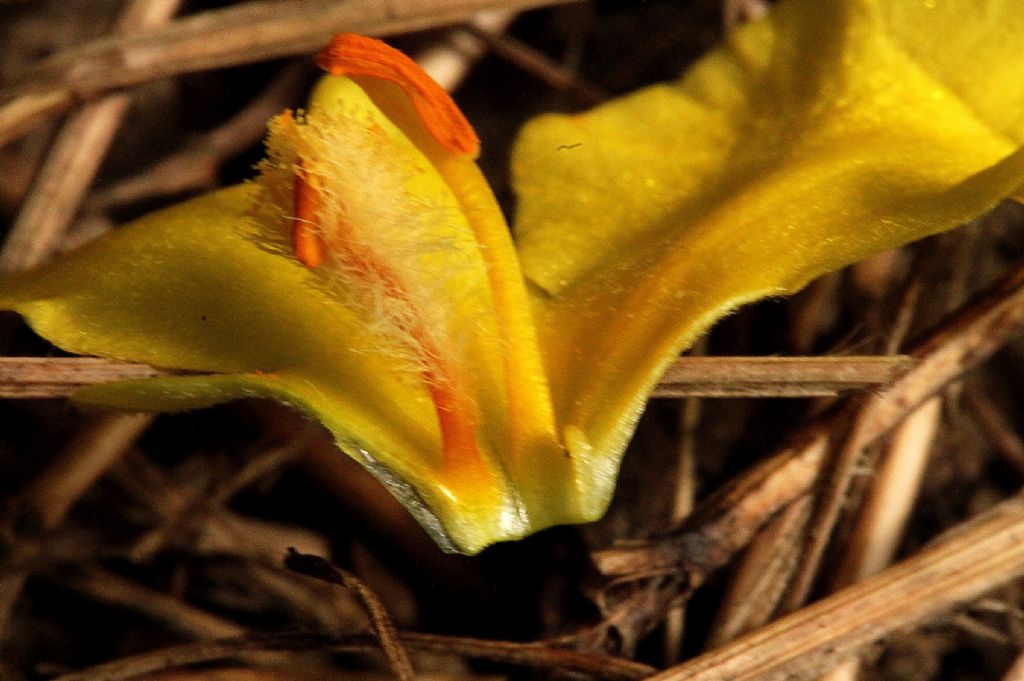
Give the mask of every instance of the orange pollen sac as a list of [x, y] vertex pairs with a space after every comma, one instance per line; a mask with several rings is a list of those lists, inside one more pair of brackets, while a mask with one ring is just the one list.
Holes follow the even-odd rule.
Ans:
[[449, 95], [408, 56], [378, 40], [354, 34], [336, 34], [316, 56], [317, 65], [333, 75], [370, 76], [397, 84], [410, 99], [421, 119], [433, 137], [447, 149], [456, 153], [474, 155], [479, 151], [479, 140], [473, 128]]
[[294, 204], [295, 216], [292, 220], [292, 242], [297, 259], [304, 265], [311, 268], [319, 267], [326, 255], [326, 243], [317, 225], [317, 214], [321, 189], [319, 181], [316, 177], [308, 173], [300, 164], [295, 180], [294, 191]]

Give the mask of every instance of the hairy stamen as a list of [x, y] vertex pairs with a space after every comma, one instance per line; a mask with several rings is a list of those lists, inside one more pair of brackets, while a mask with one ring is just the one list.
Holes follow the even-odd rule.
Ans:
[[[444, 466], [474, 463], [479, 459], [476, 437], [477, 423], [473, 405], [461, 387], [465, 383], [440, 351], [423, 320], [423, 314], [418, 314], [407, 331], [422, 369], [421, 373], [436, 413], [442, 444]], [[295, 211], [292, 227], [292, 238], [297, 258], [309, 268], [318, 267], [328, 255], [328, 242], [318, 220], [323, 190], [321, 182], [300, 159], [294, 185]], [[397, 305], [417, 310], [399, 275], [372, 251], [354, 238], [352, 227], [338, 216], [330, 234], [330, 248], [356, 276], [377, 284], [384, 295]]]

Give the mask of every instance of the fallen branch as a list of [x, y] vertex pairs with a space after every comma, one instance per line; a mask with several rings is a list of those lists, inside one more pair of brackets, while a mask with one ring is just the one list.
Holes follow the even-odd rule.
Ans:
[[373, 630], [391, 670], [400, 681], [415, 681], [416, 673], [407, 650], [398, 637], [398, 633], [390, 614], [378, 596], [361, 580], [350, 572], [334, 567], [324, 559], [314, 555], [300, 553], [294, 549], [290, 549], [285, 559], [285, 567], [293, 571], [332, 584], [339, 585], [351, 592], [363, 607], [370, 621]]
[[[915, 364], [909, 357], [683, 357], [671, 366], [654, 392], [654, 397], [702, 396], [707, 397], [801, 397], [837, 395], [844, 391], [885, 385]], [[53, 398], [66, 397], [79, 388], [92, 384], [183, 374], [142, 364], [90, 357], [50, 358], [20, 357], [0, 357], [0, 398]]]
[[78, 388], [99, 383], [174, 375], [175, 373], [158, 369], [147, 365], [89, 357], [59, 358], [7, 357], [0, 359], [0, 398], [45, 398], [66, 397]]
[[[303, 651], [316, 650], [342, 652], [373, 652], [380, 649], [377, 641], [371, 636], [335, 636], [316, 634], [273, 634], [212, 640], [166, 648], [118, 660], [77, 672], [57, 677], [51, 681], [123, 681], [159, 671], [197, 664], [239, 659], [251, 655], [268, 651]], [[400, 633], [399, 639], [403, 645], [414, 650], [488, 660], [530, 667], [580, 673], [607, 679], [627, 681], [646, 677], [656, 671], [647, 665], [607, 655], [581, 653], [546, 643], [521, 643], [410, 633]]]
[[22, 135], [43, 119], [65, 112], [75, 103], [92, 100], [110, 92], [185, 73], [263, 61], [312, 52], [325, 43], [332, 33], [345, 31], [376, 35], [385, 35], [467, 21], [474, 13], [488, 9], [520, 10], [563, 3], [569, 0], [370, 0], [347, 2], [336, 0], [265, 0], [255, 1], [185, 17], [160, 28], [130, 35], [106, 37], [56, 54], [29, 70], [19, 81], [0, 91], [0, 146]]

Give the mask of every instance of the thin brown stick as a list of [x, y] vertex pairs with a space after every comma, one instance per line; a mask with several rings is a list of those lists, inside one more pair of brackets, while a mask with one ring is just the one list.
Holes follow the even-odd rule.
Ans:
[[[46, 158], [0, 256], [0, 272], [11, 273], [32, 267], [47, 258], [79, 209], [83, 198], [127, 108], [128, 98], [113, 95], [81, 109], [65, 123]], [[39, 553], [41, 534], [57, 528], [70, 508], [87, 489], [126, 452], [152, 421], [151, 415], [115, 414], [92, 419], [22, 495], [5, 531], [14, 538], [15, 556], [29, 559]], [[117, 31], [126, 39], [136, 32], [165, 23], [178, 9], [179, 0], [133, 0], [119, 17]], [[9, 616], [27, 578], [25, 573], [15, 572], [0, 579], [0, 640], [5, 637]]]
[[906, 419], [894, 432], [886, 451], [876, 470], [872, 486], [862, 504], [842, 558], [832, 578], [830, 586], [833, 590], [850, 585], [880, 571], [891, 562], [899, 546], [905, 525], [912, 511], [925, 473], [928, 456], [940, 424], [941, 410], [941, 398], [935, 397], [926, 402]]
[[28, 269], [42, 262], [51, 252], [77, 214], [83, 199], [130, 103], [129, 96], [117, 94], [84, 105], [70, 116], [61, 128], [45, 160], [34, 179], [31, 188], [7, 237], [0, 259], [0, 272], [9, 273]]
[[733, 575], [706, 640], [706, 648], [712, 648], [723, 645], [750, 631], [762, 626], [771, 619], [784, 590], [788, 584], [811, 512], [810, 496], [798, 499], [783, 509], [769, 521], [747, 548]]
[[200, 13], [173, 22], [167, 26], [138, 35], [104, 38], [50, 57], [28, 71], [18, 82], [0, 92], [0, 146], [27, 132], [36, 122], [67, 110], [73, 103], [92, 100], [113, 91], [180, 74], [313, 52], [339, 30], [381, 36], [464, 21], [483, 9], [521, 10], [562, 3], [569, 0], [424, 0], [341, 2], [334, 0], [262, 0]]
[[795, 677], [821, 671], [855, 654], [860, 648], [897, 630], [918, 624], [1024, 574], [1024, 499], [1015, 496], [974, 520], [952, 529], [912, 558], [716, 650], [653, 677], [650, 681], [765, 681]]
[[666, 371], [654, 393], [654, 397], [793, 397], [834, 396], [846, 390], [887, 384], [914, 364], [907, 356], [891, 357], [872, 356], [844, 357], [682, 357]]
[[19, 534], [37, 535], [54, 529], [62, 522], [72, 506], [103, 472], [119, 460], [135, 443], [152, 422], [152, 417], [144, 414], [130, 414], [113, 420], [104, 415], [90, 418], [60, 450], [48, 467], [22, 494], [16, 504], [17, 511], [12, 515], [20, 530]]
[[[247, 655], [269, 651], [293, 651], [326, 650], [340, 652], [371, 652], [379, 648], [377, 642], [369, 636], [333, 636], [314, 634], [274, 634], [207, 641], [162, 649], [126, 658], [55, 678], [53, 681], [124, 681], [154, 672], [196, 664], [243, 658]], [[546, 643], [522, 643], [411, 633], [399, 633], [401, 643], [411, 649], [437, 654], [454, 655], [531, 667], [581, 673], [607, 679], [626, 681], [647, 677], [656, 670], [647, 665], [607, 655], [582, 653]]]
[[175, 374], [145, 365], [90, 357], [56, 358], [0, 357], [0, 398], [45, 398], [66, 397], [78, 388], [99, 383], [122, 380], [130, 380], [166, 376]]
[[[654, 397], [698, 396], [713, 397], [805, 397], [811, 395], [835, 395], [848, 390], [884, 385], [915, 363], [908, 357], [851, 357], [683, 357], [672, 365], [654, 393]], [[47, 398], [66, 397], [78, 388], [98, 383], [178, 375], [174, 372], [140, 364], [97, 358], [48, 358], [0, 357], [0, 398]]]
[[370, 619], [371, 625], [392, 671], [400, 681], [415, 681], [416, 675], [410, 656], [398, 636], [397, 630], [389, 613], [376, 594], [361, 580], [350, 572], [337, 568], [318, 556], [302, 554], [291, 548], [285, 560], [285, 566], [294, 571], [323, 581], [342, 586], [354, 595], [362, 605]]
[[571, 69], [565, 67], [529, 45], [509, 36], [475, 26], [468, 26], [467, 30], [486, 44], [494, 53], [528, 72], [554, 89], [569, 92], [578, 97], [583, 104], [594, 105], [609, 99], [610, 95], [600, 88], [584, 80]]
[[[674, 492], [669, 518], [671, 526], [677, 526], [692, 512], [695, 502], [697, 487], [696, 460], [697, 454], [698, 429], [701, 419], [703, 404], [700, 398], [692, 397], [679, 400], [679, 424], [678, 447], [676, 451], [676, 462]], [[685, 634], [686, 603], [681, 601], [666, 613], [663, 638], [664, 643], [663, 660], [666, 667], [678, 664], [683, 657], [683, 646]], [[689, 352], [689, 357], [706, 356], [708, 341], [706, 334], [696, 342]]]
[[[74, 219], [131, 101], [130, 96], [114, 94], [83, 105], [64, 122], [38, 173], [0, 254], [0, 272], [9, 273], [28, 269], [42, 262], [53, 250]], [[127, 6], [118, 22], [116, 31], [125, 37], [166, 23], [178, 10], [181, 0], [135, 0]]]
[[[685, 519], [693, 510], [697, 487], [696, 464], [697, 432], [701, 411], [701, 400], [697, 398], [685, 398], [681, 400], [679, 417], [680, 425], [679, 445], [677, 451], [674, 493], [670, 519], [673, 526], [677, 525]], [[669, 665], [677, 664], [682, 658], [682, 649], [685, 632], [685, 603], [680, 603], [667, 613], [664, 630], [664, 664]], [[701, 343], [694, 351], [703, 354], [705, 344]]]
[[218, 549], [239, 555], [277, 560], [282, 546], [281, 541], [287, 539], [285, 546], [310, 545], [315, 535], [304, 538], [300, 532], [292, 531], [283, 537], [272, 529], [275, 525], [236, 515], [224, 508], [232, 496], [267, 472], [280, 468], [301, 453], [307, 445], [310, 428], [306, 427], [296, 431], [293, 436], [278, 444], [257, 446], [245, 456], [246, 463], [240, 470], [222, 480], [210, 480], [202, 485], [182, 485], [175, 477], [191, 478], [195, 476], [168, 476], [141, 457], [133, 457], [128, 466], [122, 466], [115, 474], [120, 482], [162, 518], [160, 523], [136, 539], [128, 555], [134, 562], [145, 562], [171, 543], [185, 544], [199, 553]]
[[[881, 450], [868, 448], [874, 440], [872, 420], [876, 418], [875, 411], [889, 409], [884, 400], [875, 399], [868, 402], [854, 420], [848, 437], [837, 446], [819, 490], [816, 508], [808, 527], [807, 536], [787, 590], [780, 603], [779, 613], [791, 612], [804, 605], [815, 584], [836, 528], [850, 503], [850, 495], [858, 469], [874, 469]], [[920, 293], [925, 285], [920, 275], [915, 275], [903, 286], [895, 321], [886, 340], [886, 351], [894, 353], [902, 346], [915, 316], [920, 314]], [[967, 282], [961, 276], [941, 283], [947, 296], [941, 310], [935, 310], [936, 315], [948, 314], [953, 308], [948, 301], [963, 301], [968, 297]], [[890, 257], [882, 254], [873, 258], [877, 267], [887, 271], [894, 265], [895, 252]]]
[[[878, 466], [871, 486], [859, 510], [854, 527], [829, 586], [832, 591], [848, 586], [877, 573], [892, 562], [918, 495], [925, 471], [929, 453], [940, 423], [942, 401], [940, 397], [933, 397], [905, 419], [894, 432]], [[818, 681], [855, 681], [859, 674], [859, 661], [851, 658], [824, 676]]]

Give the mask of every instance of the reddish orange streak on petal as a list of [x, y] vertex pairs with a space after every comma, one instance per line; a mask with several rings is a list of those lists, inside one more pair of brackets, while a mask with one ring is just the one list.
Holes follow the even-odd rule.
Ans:
[[[441, 437], [445, 463], [454, 469], [467, 464], [471, 466], [480, 459], [476, 440], [476, 430], [477, 426], [472, 408], [464, 394], [458, 388], [451, 377], [438, 377], [433, 370], [429, 369], [423, 372], [430, 396], [434, 405]], [[445, 366], [441, 364], [438, 369], [444, 372]]]
[[297, 259], [304, 265], [311, 268], [319, 266], [323, 261], [326, 250], [326, 244], [317, 226], [316, 217], [320, 188], [318, 178], [307, 173], [300, 165], [295, 181], [294, 190], [294, 204], [295, 216], [292, 221], [292, 240]]
[[432, 135], [446, 148], [457, 153], [476, 155], [480, 142], [472, 127], [450, 96], [411, 59], [401, 52], [378, 40], [354, 34], [336, 34], [328, 45], [317, 54], [316, 61], [320, 67], [334, 75], [351, 75], [375, 77], [397, 84], [411, 100], [417, 112]]

